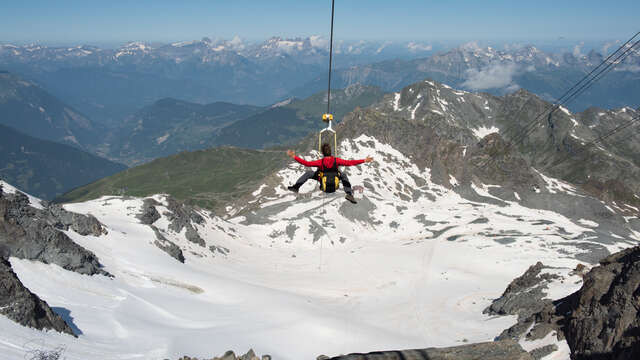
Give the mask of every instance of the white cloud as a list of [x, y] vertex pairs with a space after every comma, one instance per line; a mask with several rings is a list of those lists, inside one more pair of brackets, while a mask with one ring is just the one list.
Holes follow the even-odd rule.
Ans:
[[461, 85], [474, 90], [481, 90], [495, 88], [502, 88], [507, 86], [512, 87], [517, 85], [513, 83], [513, 77], [517, 72], [517, 65], [514, 63], [507, 63], [503, 64], [499, 63], [495, 63], [481, 69], [468, 69], [465, 74], [468, 79]]
[[235, 35], [229, 43], [233, 49], [241, 50], [245, 48], [245, 46], [241, 38], [237, 35]]
[[636, 64], [622, 64], [624, 65], [620, 65], [616, 66], [614, 70], [617, 71], [626, 71], [634, 73], [636, 73], [640, 72], [640, 65]]
[[432, 50], [432, 45], [428, 44], [422, 44], [414, 42], [410, 42], [407, 46], [408, 50], [411, 52], [428, 51]]
[[391, 42], [388, 42], [388, 41], [384, 43], [376, 50], [375, 54], [378, 54], [382, 52], [384, 48], [391, 44]]
[[574, 49], [573, 50], [573, 55], [576, 57], [581, 57], [582, 55], [581, 49], [583, 45], [584, 47], [584, 42], [580, 42], [582, 43], [575, 45]]
[[312, 35], [314, 36], [309, 37], [309, 41], [312, 47], [325, 49], [326, 47], [328, 50], [329, 45], [328, 40], [323, 38], [322, 37], [317, 35]]
[[477, 51], [482, 49], [476, 41], [471, 41], [473, 42], [469, 42], [462, 45], [459, 47], [463, 50], [472, 51]]
[[512, 43], [510, 44], [508, 43], [503, 46], [505, 51], [513, 51], [521, 49], [525, 47], [527, 45], [523, 43]]
[[504, 89], [507, 93], [511, 93], [516, 91], [520, 89], [520, 86], [518, 84], [514, 83], [513, 83]]
[[620, 44], [620, 40], [615, 40], [617, 41], [608, 42], [603, 45], [602, 52], [603, 55], [606, 56], [608, 55], [609, 49], [610, 48], [614, 46], [618, 46]]

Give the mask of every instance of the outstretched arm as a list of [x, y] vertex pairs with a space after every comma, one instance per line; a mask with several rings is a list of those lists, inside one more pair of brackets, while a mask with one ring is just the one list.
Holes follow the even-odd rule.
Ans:
[[364, 163], [368, 163], [373, 161], [373, 159], [371, 156], [367, 156], [365, 159], [355, 160], [348, 160], [337, 158], [336, 163], [337, 161], [337, 165], [342, 166], [351, 166], [358, 165]]
[[321, 166], [321, 159], [313, 161], [307, 161], [295, 155], [295, 152], [291, 150], [287, 150], [287, 155], [299, 163], [307, 167], [317, 167]]

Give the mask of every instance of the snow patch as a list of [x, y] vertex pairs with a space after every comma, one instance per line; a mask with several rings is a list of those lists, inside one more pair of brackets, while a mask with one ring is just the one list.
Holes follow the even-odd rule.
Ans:
[[579, 194], [577, 189], [573, 186], [563, 181], [553, 178], [546, 176], [541, 172], [535, 169], [532, 169], [545, 181], [547, 190], [549, 193], [554, 194], [558, 192], [562, 192], [569, 193], [575, 196], [584, 196]]
[[26, 193], [7, 183], [1, 180], [0, 179], [0, 184], [2, 187], [2, 191], [8, 194], [14, 194], [17, 192], [21, 193], [27, 196], [30, 204], [33, 207], [37, 209], [44, 209], [43, 205], [41, 204], [42, 200], [38, 198]]
[[593, 228], [595, 228], [599, 227], [599, 225], [598, 223], [587, 219], [582, 219], [582, 218], [576, 221], [582, 225]]
[[564, 107], [563, 106], [559, 106], [559, 109], [567, 115], [570, 116], [572, 115], [570, 111]]
[[157, 144], [161, 144], [167, 140], [169, 138], [170, 134], [168, 133], [163, 136], [159, 137], [155, 139]]
[[499, 132], [499, 130], [497, 127], [493, 126], [489, 128], [483, 126], [473, 130], [475, 136], [481, 139], [490, 134]]
[[400, 102], [401, 93], [395, 93], [394, 96], [394, 100], [393, 104], [394, 108], [394, 111], [399, 111], [399, 100]]
[[288, 105], [292, 102], [293, 98], [289, 98], [282, 101], [276, 103], [271, 106], [271, 108], [275, 108], [284, 106]]
[[454, 187], [459, 185], [458, 181], [457, 180], [454, 176], [450, 174], [449, 177], [449, 182], [451, 186], [455, 186]]

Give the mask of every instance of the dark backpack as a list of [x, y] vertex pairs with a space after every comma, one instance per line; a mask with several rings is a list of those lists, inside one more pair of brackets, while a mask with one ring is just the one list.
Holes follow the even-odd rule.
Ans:
[[328, 169], [324, 169], [324, 161], [322, 161], [322, 166], [318, 174], [319, 178], [318, 179], [320, 183], [320, 189], [324, 192], [328, 193], [332, 193], [336, 191], [339, 187], [340, 179], [340, 173], [338, 167], [336, 158], [334, 156], [334, 162], [332, 167]]

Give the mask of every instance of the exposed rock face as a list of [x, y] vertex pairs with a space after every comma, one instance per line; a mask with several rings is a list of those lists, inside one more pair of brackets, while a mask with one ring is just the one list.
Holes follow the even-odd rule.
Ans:
[[167, 198], [168, 204], [168, 208], [172, 213], [165, 213], [165, 214], [171, 223], [169, 226], [170, 229], [178, 233], [186, 227], [186, 239], [203, 247], [207, 246], [203, 238], [202, 239], [192, 224], [192, 222], [196, 224], [203, 224], [204, 220], [193, 208], [185, 204], [179, 202], [171, 198]]
[[105, 232], [104, 227], [93, 217], [70, 213], [55, 205], [42, 210], [31, 207], [27, 196], [21, 193], [9, 194], [2, 193], [0, 187], [0, 242], [7, 256], [14, 256], [20, 258], [56, 264], [67, 270], [90, 275], [99, 274], [110, 275], [101, 269], [101, 265], [94, 254], [78, 245], [60, 230], [66, 230], [70, 228], [82, 235], [100, 235]]
[[137, 215], [137, 217], [143, 224], [150, 225], [157, 221], [161, 216], [157, 210], [155, 206], [160, 205], [157, 201], [152, 199], [148, 198], [143, 200], [143, 205], [142, 212]]
[[[209, 360], [271, 360], [271, 356], [267, 355], [263, 355], [261, 358], [257, 356], [251, 348], [246, 354], [237, 356], [235, 354], [233, 351], [228, 351], [221, 357], [215, 357]], [[186, 356], [183, 357], [178, 360], [200, 360], [197, 358], [193, 358]], [[203, 360], [208, 360], [206, 359], [200, 359]]]
[[532, 266], [521, 276], [513, 280], [508, 286], [500, 298], [493, 301], [491, 305], [484, 310], [483, 313], [494, 315], [518, 315], [522, 317], [527, 317], [542, 310], [546, 304], [550, 304], [552, 301], [547, 299], [543, 300], [544, 294], [542, 290], [547, 288], [546, 283], [553, 278], [558, 278], [558, 275], [552, 274], [540, 274], [544, 267], [543, 263], [539, 262]]
[[23, 285], [11, 268], [11, 264], [6, 260], [0, 257], [0, 313], [12, 320], [24, 326], [32, 327], [41, 330], [46, 329], [50, 329], [76, 336], [66, 322], [57, 314], [53, 312], [46, 302], [42, 300]]
[[[518, 323], [502, 333], [499, 338], [508, 338], [519, 339], [530, 328], [525, 337], [532, 339], [542, 338], [552, 331], [556, 331], [559, 339], [566, 339], [572, 354], [572, 359], [579, 360], [623, 360], [640, 359], [640, 245], [609, 256], [600, 261], [600, 266], [595, 267], [585, 275], [582, 288], [573, 294], [552, 303], [544, 302], [542, 309], [528, 316], [519, 316]], [[578, 268], [574, 272], [582, 272]]]
[[[167, 201], [169, 205], [168, 208], [173, 212], [165, 212], [165, 216], [171, 221], [169, 228], [174, 231], [180, 232], [186, 227], [186, 238], [190, 241], [205, 247], [205, 243], [191, 223], [193, 221], [199, 224], [203, 223], [204, 219], [191, 208], [169, 197], [168, 196]], [[153, 230], [157, 239], [153, 244], [183, 264], [186, 261], [183, 253], [179, 246], [167, 239], [157, 227], [152, 224], [162, 217], [156, 207], [162, 205], [154, 199], [148, 198], [143, 200], [143, 207], [137, 217], [142, 223], [150, 226]]]
[[395, 351], [383, 351], [364, 354], [352, 354], [325, 359], [338, 360], [401, 360], [405, 359], [426, 360], [472, 360], [481, 359], [504, 360], [533, 360], [532, 356], [521, 348], [517, 343], [511, 340], [506, 340], [502, 341], [489, 342], [444, 348], [432, 348], [411, 350]]
[[179, 246], [165, 238], [162, 234], [156, 227], [151, 225], [151, 226], [155, 233], [157, 239], [153, 244], [165, 252], [169, 255], [182, 263], [186, 262], [182, 251]]
[[577, 292], [564, 299], [566, 303], [566, 307], [557, 310], [566, 310], [568, 314], [565, 319], [564, 332], [574, 359], [640, 359], [640, 247], [637, 246], [612, 255], [602, 260], [600, 266], [594, 268], [585, 276], [583, 287]]

